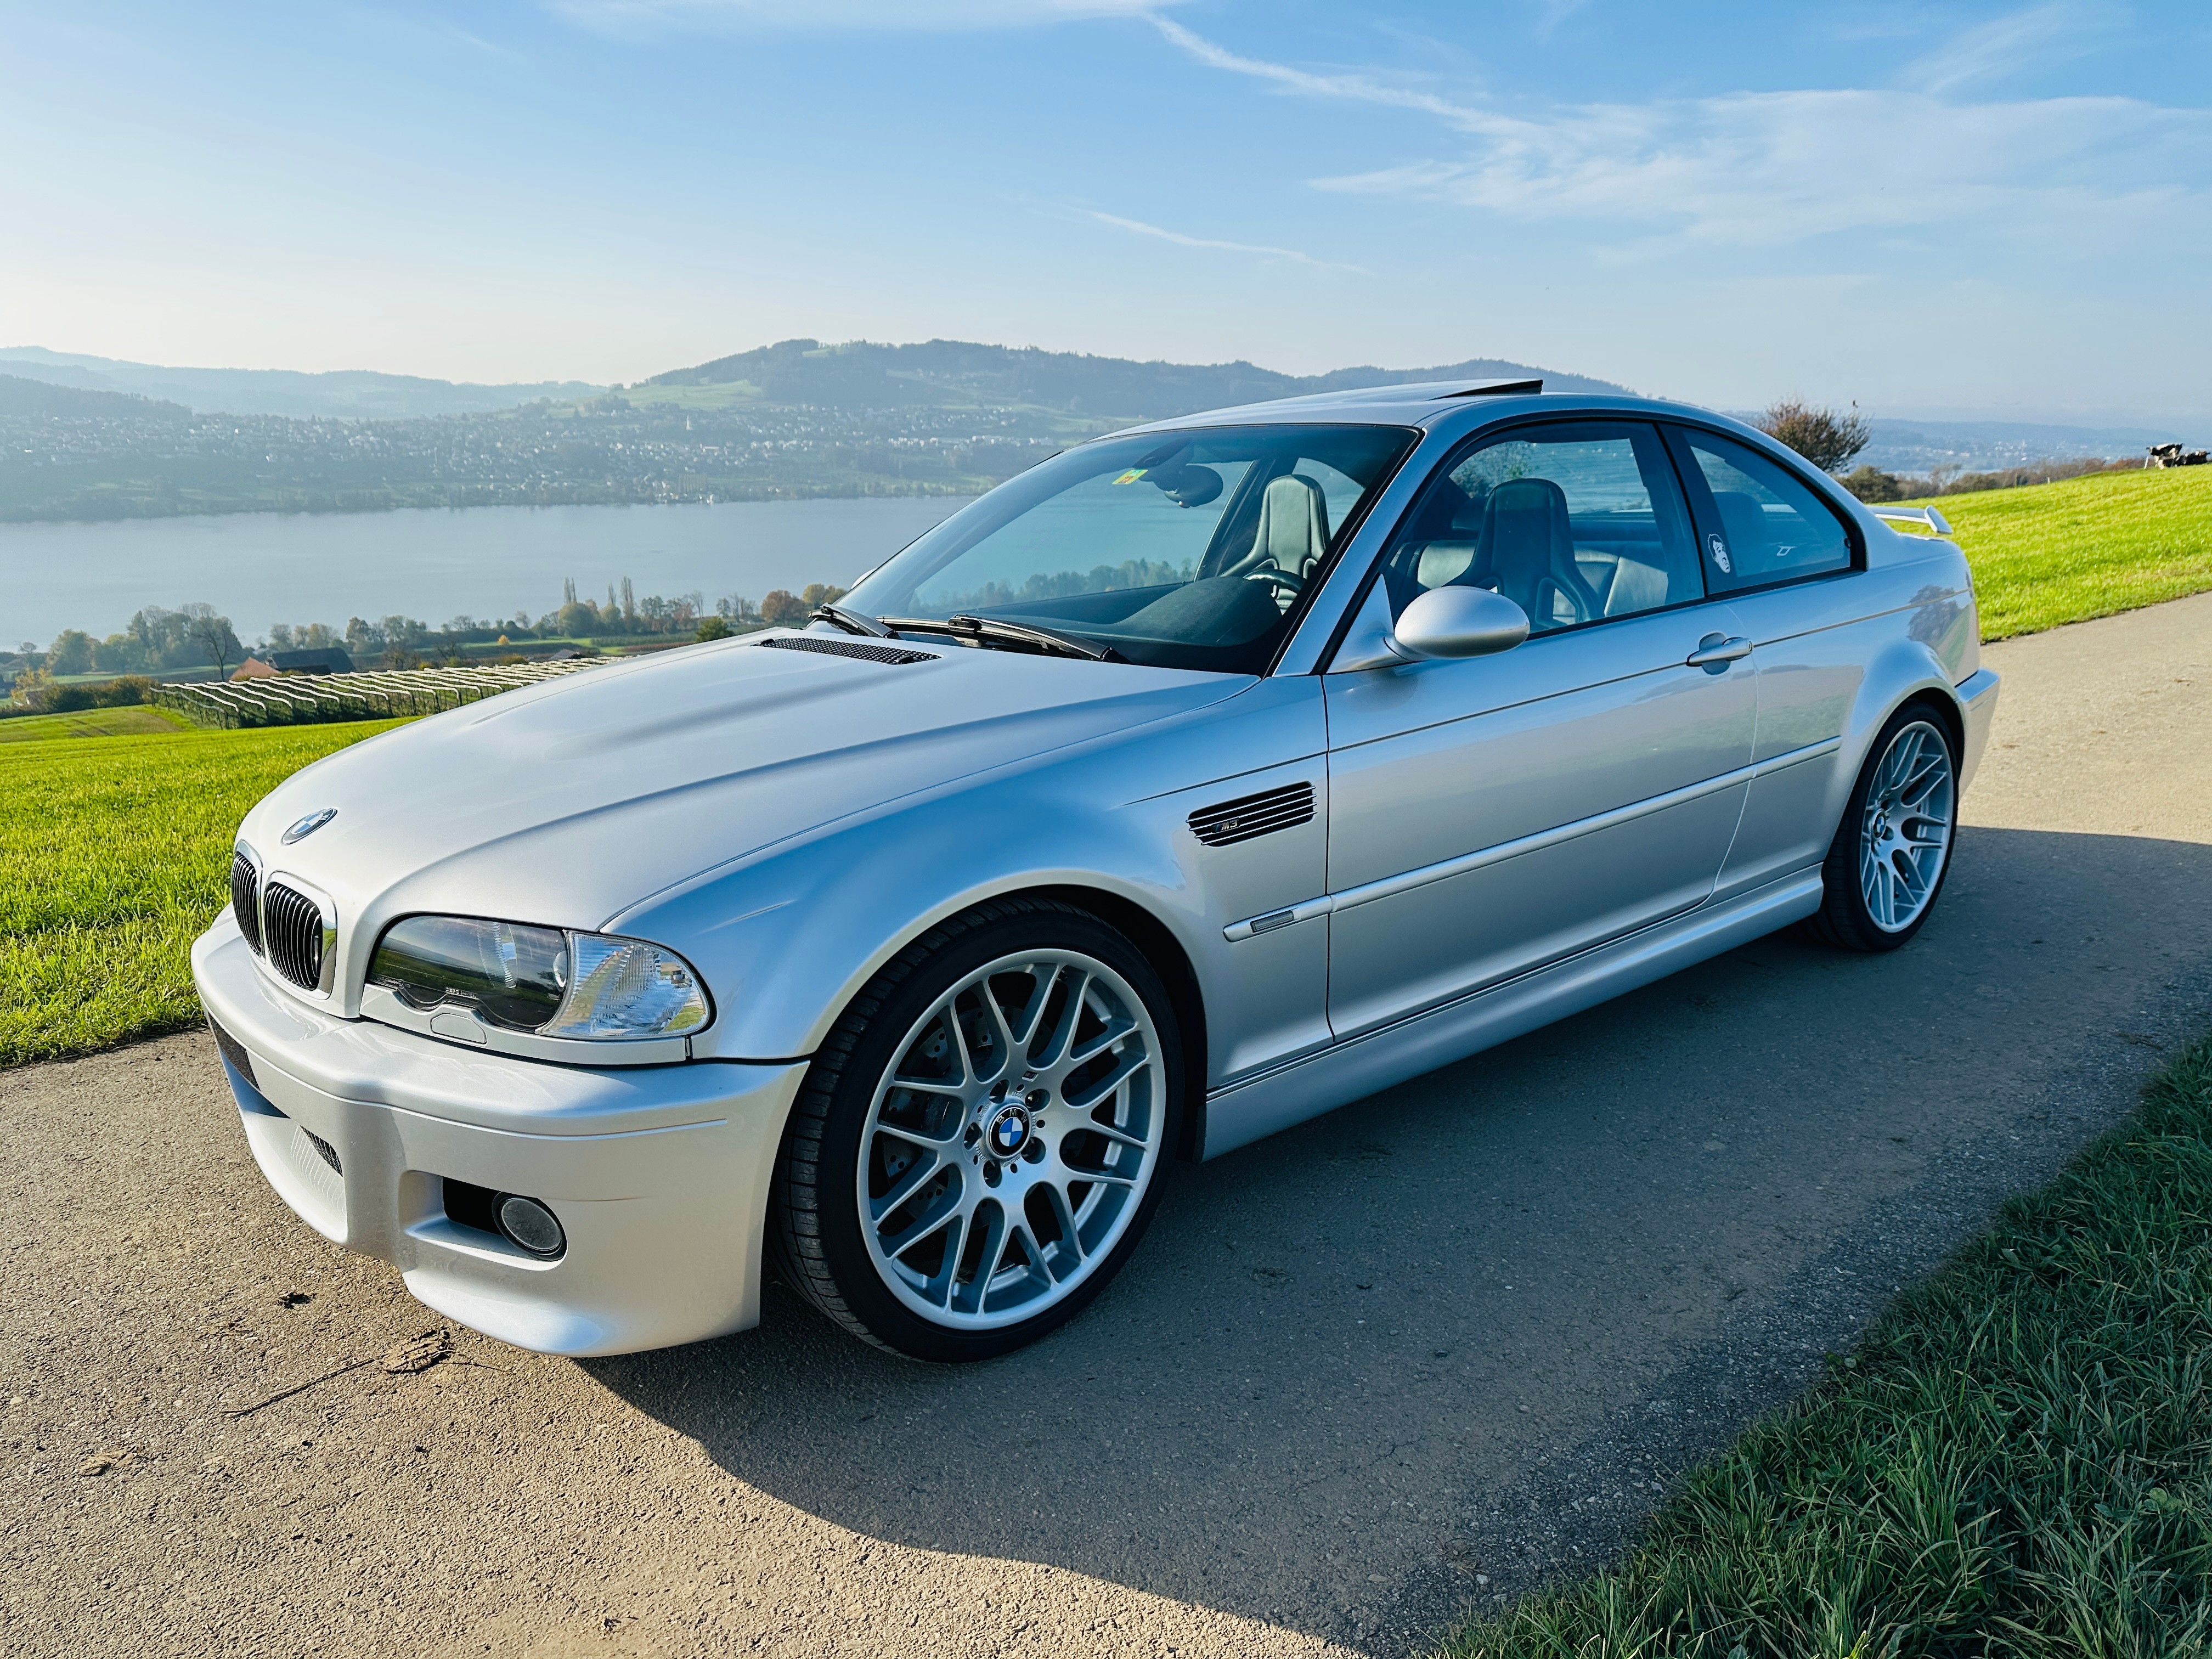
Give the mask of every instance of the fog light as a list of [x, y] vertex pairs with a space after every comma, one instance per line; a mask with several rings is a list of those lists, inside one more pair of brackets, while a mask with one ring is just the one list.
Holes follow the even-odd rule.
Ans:
[[504, 1194], [499, 1201], [495, 1213], [501, 1234], [518, 1247], [533, 1255], [546, 1258], [561, 1254], [565, 1247], [565, 1234], [557, 1218], [545, 1204], [527, 1196]]

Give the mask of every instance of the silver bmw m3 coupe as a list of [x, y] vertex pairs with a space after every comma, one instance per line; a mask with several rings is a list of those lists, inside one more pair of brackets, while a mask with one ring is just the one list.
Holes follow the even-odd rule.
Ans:
[[855, 1336], [930, 1360], [985, 1357], [1033, 1340], [1079, 1311], [1138, 1246], [1170, 1158], [1209, 1158], [1791, 924], [1849, 951], [1894, 950], [1928, 921], [1995, 705], [1966, 562], [1942, 535], [1902, 534], [1756, 431], [1694, 409], [1636, 399], [1552, 396], [1525, 382], [1403, 386], [1226, 410], [1124, 432], [1075, 447], [977, 500], [873, 571], [807, 624], [611, 664], [396, 729], [299, 772], [249, 813], [237, 839], [232, 906], [196, 945], [193, 967], [254, 1156], [281, 1196], [320, 1233], [397, 1265], [413, 1295], [450, 1317], [531, 1349], [592, 1355], [685, 1342], [754, 1325], [770, 1270]]

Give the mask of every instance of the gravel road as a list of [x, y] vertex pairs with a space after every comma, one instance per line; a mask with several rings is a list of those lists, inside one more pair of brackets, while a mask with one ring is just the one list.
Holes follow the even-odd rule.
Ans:
[[[376, 1357], [438, 1325], [385, 1267], [328, 1247], [282, 1208], [252, 1167], [210, 1044], [195, 1035], [0, 1077], [0, 1650], [14, 1655], [483, 1655], [507, 1659], [764, 1651], [791, 1655], [1404, 1654], [1462, 1610], [1603, 1557], [1650, 1510], [1674, 1471], [1802, 1386], [1887, 1297], [2124, 1111], [2160, 1057], [2212, 1016], [2212, 595], [1990, 647], [2007, 687], [1944, 906], [1915, 945], [1887, 959], [1844, 957], [1778, 937], [1200, 1169], [1178, 1168], [1150, 1239], [1121, 1281], [1071, 1328], [1019, 1356], [957, 1370], [896, 1362], [841, 1337], [780, 1291], [758, 1331], [679, 1351], [579, 1364], [524, 1354], [456, 1331], [452, 1357], [421, 1372], [386, 1372]], [[368, 1362], [243, 1417], [236, 1410], [355, 1361]]]

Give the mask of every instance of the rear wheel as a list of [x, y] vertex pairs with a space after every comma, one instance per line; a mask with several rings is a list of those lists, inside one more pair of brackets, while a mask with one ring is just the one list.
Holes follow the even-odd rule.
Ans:
[[1009, 900], [980, 907], [940, 927], [900, 954], [854, 1000], [814, 1061], [782, 1143], [771, 1218], [787, 1279], [840, 1325], [872, 1342], [925, 1360], [984, 1358], [1022, 1346], [1063, 1323], [1100, 1291], [1133, 1250], [1158, 1199], [1158, 1170], [1174, 1140], [1181, 1104], [1181, 1053], [1168, 994], [1149, 964], [1126, 937], [1091, 915], [1050, 901]]
[[1892, 717], [1873, 744], [1823, 867], [1825, 894], [1821, 908], [1807, 924], [1814, 937], [1844, 948], [1869, 951], [1893, 951], [1913, 937], [1928, 919], [1948, 874], [1956, 824], [1959, 791], [1954, 742], [1941, 719], [1925, 706], [1911, 704]]

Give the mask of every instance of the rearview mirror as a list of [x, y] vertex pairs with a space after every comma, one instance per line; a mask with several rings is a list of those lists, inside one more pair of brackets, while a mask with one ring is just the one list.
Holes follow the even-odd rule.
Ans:
[[1411, 600], [1393, 629], [1393, 642], [1399, 654], [1413, 659], [1459, 659], [1493, 654], [1516, 647], [1526, 639], [1531, 628], [1528, 616], [1516, 602], [1490, 590], [1474, 586], [1452, 586], [1431, 589]]

